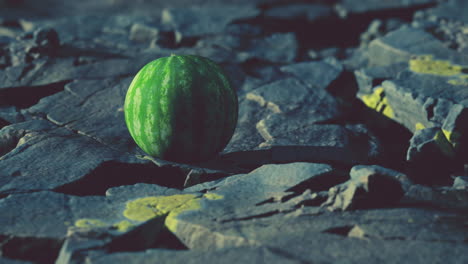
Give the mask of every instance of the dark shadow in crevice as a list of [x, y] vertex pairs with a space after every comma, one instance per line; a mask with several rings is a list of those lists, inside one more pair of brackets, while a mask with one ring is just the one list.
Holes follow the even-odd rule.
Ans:
[[321, 232], [325, 233], [328, 233], [343, 236], [347, 238], [349, 233], [354, 226], [341, 226], [339, 227], [335, 227], [327, 229]]
[[[0, 129], [1, 129], [6, 126], [11, 125], [9, 124], [12, 124], [7, 121], [1, 118], [0, 119]], [[0, 152], [0, 157], [1, 155], [1, 150]]]
[[0, 90], [0, 106], [15, 106], [21, 109], [27, 108], [34, 105], [39, 102], [39, 100], [43, 98], [54, 94], [60, 92], [64, 90], [65, 85], [71, 82], [71, 80], [64, 81], [38, 86], [26, 86], [5, 88]]
[[171, 232], [166, 228], [164, 228], [158, 236], [157, 240], [155, 242], [150, 248], [159, 248], [175, 250], [187, 250], [189, 249], [176, 235]]
[[225, 220], [220, 220], [220, 223], [224, 223], [242, 221], [246, 221], [256, 219], [265, 218], [279, 214], [282, 211], [278, 210], [274, 210], [272, 211], [260, 214], [243, 217], [227, 219]]
[[132, 164], [113, 161], [105, 161], [88, 174], [81, 179], [77, 181], [63, 185], [54, 189], [55, 192], [78, 196], [97, 195], [105, 195], [106, 190], [112, 187], [142, 183], [155, 184], [166, 187], [182, 189], [185, 181], [185, 175], [180, 169], [171, 167], [159, 167], [153, 164]]
[[2, 247], [2, 256], [13, 259], [25, 260], [26, 261], [31, 261], [35, 263], [45, 264], [54, 263], [59, 253], [62, 244], [61, 240], [46, 238], [24, 237], [17, 237], [6, 240]]
[[[266, 33], [271, 34], [277, 32], [295, 32], [299, 45], [299, 58], [306, 58], [308, 50], [313, 49], [318, 50], [331, 47], [346, 48], [359, 46], [361, 34], [366, 31], [370, 23], [376, 19], [384, 20], [392, 18], [398, 18], [409, 23], [412, 19], [415, 12], [422, 9], [433, 7], [436, 4], [424, 4], [407, 8], [399, 8], [375, 11], [371, 11], [360, 14], [351, 14], [345, 18], [340, 18], [336, 13], [320, 19], [309, 21], [304, 18], [290, 19], [279, 19], [262, 16], [252, 19], [247, 22], [260, 25], [263, 27]], [[271, 6], [265, 5], [262, 9], [267, 9]]]
[[140, 225], [131, 231], [113, 239], [105, 248], [106, 248], [108, 252], [137, 251], [141, 251], [154, 248], [161, 248], [175, 250], [188, 250], [188, 248], [171, 232], [164, 226], [164, 222], [167, 216], [157, 217], [149, 220], [146, 222]]
[[[336, 185], [340, 184], [348, 180], [349, 180], [349, 174], [345, 171], [334, 170], [334, 171], [316, 176], [297, 185], [285, 191], [292, 192], [301, 194], [305, 192], [303, 191], [309, 190], [312, 192], [328, 191], [332, 187]], [[285, 199], [286, 201], [290, 199]]]

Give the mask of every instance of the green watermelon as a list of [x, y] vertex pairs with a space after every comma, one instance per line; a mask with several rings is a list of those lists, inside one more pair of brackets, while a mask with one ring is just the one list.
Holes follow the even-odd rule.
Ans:
[[126, 125], [132, 137], [138, 146], [149, 155], [170, 161], [187, 162], [201, 161], [211, 158], [224, 149], [232, 136], [237, 122], [238, 110], [237, 95], [223, 71], [216, 63], [204, 57], [193, 55], [172, 55], [168, 57], [162, 57], [147, 64], [139, 71], [131, 83], [126, 95], [124, 107]]

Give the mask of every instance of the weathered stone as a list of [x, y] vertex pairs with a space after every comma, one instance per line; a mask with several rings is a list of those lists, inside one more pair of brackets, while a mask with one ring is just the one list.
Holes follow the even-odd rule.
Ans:
[[350, 171], [350, 175], [351, 179], [359, 179], [360, 177], [364, 177], [376, 174], [379, 174], [388, 176], [392, 177], [396, 179], [400, 182], [402, 187], [404, 191], [408, 190], [413, 183], [412, 182], [408, 177], [408, 176], [400, 172], [377, 165], [355, 165]]
[[296, 264], [301, 262], [300, 258], [296, 258], [291, 256], [285, 256], [279, 253], [277, 253], [267, 247], [237, 247], [207, 252], [201, 251], [180, 251], [155, 249], [142, 252], [110, 254], [106, 256], [98, 256], [88, 259], [90, 264], [109, 263], [121, 264], [130, 262], [141, 263], [148, 263], [161, 261], [163, 259], [170, 260], [173, 264], [181, 263], [209, 263], [216, 262], [220, 260], [224, 263], [237, 263], [241, 262], [246, 263], [250, 262], [261, 263], [275, 263]]
[[[315, 191], [324, 190], [346, 179], [329, 166], [324, 164], [302, 163], [292, 163], [283, 165], [265, 165], [247, 174], [235, 175], [210, 185], [203, 185], [203, 189], [207, 186], [210, 190], [201, 202], [202, 206], [170, 218], [170, 228], [188, 248], [205, 248], [231, 246], [251, 245], [257, 242], [248, 238], [243, 238], [237, 234], [222, 233], [206, 240], [199, 240], [194, 232], [202, 234], [199, 238], [209, 236], [213, 233], [207, 221], [205, 210], [211, 215], [216, 217], [220, 223], [234, 219], [250, 218], [256, 215], [269, 214], [278, 210], [292, 209], [294, 205], [284, 206], [280, 204], [265, 204], [257, 208], [255, 205], [260, 205], [276, 197], [285, 197], [296, 192], [303, 192], [306, 188]], [[189, 190], [202, 189], [195, 186]], [[290, 176], [284, 177], [286, 172]]]
[[201, 7], [175, 8], [167, 8], [162, 11], [162, 23], [169, 25], [177, 32], [179, 41], [183, 38], [195, 37], [223, 32], [227, 25], [234, 21], [254, 17], [260, 12], [255, 8], [250, 6], [234, 6], [225, 5], [223, 6], [218, 6], [199, 8]]
[[296, 59], [297, 55], [298, 47], [298, 43], [294, 33], [278, 33], [265, 37], [266, 38], [255, 39], [248, 44], [247, 52], [250, 52], [252, 57], [275, 63], [291, 63]]
[[413, 185], [405, 194], [403, 201], [410, 204], [417, 204], [441, 208], [446, 208], [458, 210], [462, 212], [467, 212], [468, 208], [467, 198], [468, 196], [468, 191], [465, 189], [461, 189], [446, 187], [431, 187], [420, 185]]
[[[468, 145], [468, 108], [466, 105], [468, 101], [464, 101], [465, 105], [459, 104], [453, 105], [444, 122], [442, 126], [442, 131], [449, 142], [450, 142], [454, 149], [461, 158], [466, 157]], [[467, 158], [464, 159], [466, 162]]]
[[450, 62], [441, 60], [433, 60], [432, 57], [424, 57], [409, 60], [409, 70], [401, 72], [396, 79], [383, 81], [381, 86], [375, 87], [370, 94], [362, 93], [358, 94], [359, 98], [369, 107], [374, 109], [391, 119], [403, 125], [411, 131], [427, 127], [442, 126], [451, 109], [454, 104], [459, 103], [468, 98], [467, 90], [463, 88], [462, 82], [466, 75], [461, 70], [456, 67], [451, 70], [451, 66]]
[[454, 182], [452, 187], [456, 189], [468, 189], [468, 176], [457, 176], [459, 177], [455, 177]]
[[30, 264], [34, 262], [32, 262], [19, 260], [15, 259], [11, 259], [3, 257], [0, 257], [0, 262], [6, 264]]
[[397, 77], [398, 73], [407, 69], [407, 63], [405, 62], [403, 63], [399, 63], [393, 64], [386, 66], [379, 66], [362, 69], [354, 71], [354, 73], [359, 89], [360, 93], [368, 94], [372, 93], [372, 89], [377, 86], [381, 84], [384, 80], [393, 79]]
[[340, 210], [344, 211], [358, 209], [384, 207], [397, 204], [402, 197], [404, 193], [403, 189], [399, 180], [393, 175], [385, 173], [365, 173], [363, 172], [359, 173], [359, 170], [353, 170], [353, 177], [348, 181], [340, 185], [333, 187], [329, 190], [328, 199], [322, 206], [331, 211]]
[[433, 127], [416, 131], [410, 141], [410, 146], [407, 153], [407, 159], [411, 164], [412, 169], [414, 170], [411, 176], [418, 182], [429, 183], [444, 182], [448, 181], [448, 174], [455, 171], [458, 169], [454, 161], [455, 153], [450, 143], [445, 136], [441, 129], [437, 127]]
[[[134, 142], [131, 138], [125, 125], [123, 109], [124, 96], [132, 78], [118, 79], [114, 79], [102, 80], [76, 81], [66, 85], [64, 91], [48, 97], [42, 100], [34, 106], [26, 110], [25, 113], [35, 115], [45, 115], [47, 119], [56, 124], [88, 136], [116, 149], [127, 151], [135, 152], [136, 146]], [[56, 103], [59, 100], [60, 104]]]
[[397, 9], [425, 7], [436, 2], [435, 0], [407, 0], [385, 1], [367, 0], [363, 1], [351, 0], [342, 0], [339, 5], [338, 8], [342, 16], [345, 16], [353, 14], [359, 14], [371, 12], [391, 10]]
[[157, 28], [148, 26], [143, 24], [135, 23], [137, 24], [133, 24], [130, 30], [130, 32], [129, 39], [136, 42], [147, 43], [157, 38], [159, 34], [159, 30]]
[[281, 67], [281, 71], [292, 74], [293, 75], [304, 82], [309, 86], [315, 89], [327, 89], [331, 83], [337, 79], [343, 71], [343, 67], [335, 60], [323, 60], [325, 61], [309, 62], [304, 62], [285, 66]]
[[428, 10], [427, 12], [431, 15], [436, 17], [440, 19], [457, 20], [468, 24], [468, 18], [465, 16], [468, 11], [468, 2], [461, 0], [451, 0], [440, 4], [436, 7]]
[[169, 188], [154, 184], [137, 183], [139, 184], [132, 185], [120, 186], [111, 188], [106, 191], [106, 197], [113, 201], [126, 201], [146, 196], [167, 196], [171, 195], [180, 194], [181, 190]]
[[383, 37], [375, 40], [370, 43], [368, 52], [369, 54], [370, 65], [375, 66], [383, 66], [401, 62], [408, 62], [413, 55], [432, 55], [435, 59], [444, 60], [448, 60], [455, 64], [468, 65], [468, 55], [461, 54], [446, 47], [438, 40], [430, 34], [421, 30], [408, 27], [403, 27], [395, 31], [389, 33]]

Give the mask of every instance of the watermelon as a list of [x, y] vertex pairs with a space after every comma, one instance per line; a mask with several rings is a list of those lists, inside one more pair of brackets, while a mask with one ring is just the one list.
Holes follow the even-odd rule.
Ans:
[[237, 122], [238, 110], [238, 104], [236, 92], [231, 85], [228, 78], [216, 63], [204, 57], [193, 55], [173, 55], [154, 60], [143, 67], [136, 75], [131, 83], [127, 92], [124, 105], [125, 121], [130, 134], [138, 146], [149, 155], [166, 160], [180, 162], [192, 162], [206, 160], [211, 158], [224, 149], [232, 136]]

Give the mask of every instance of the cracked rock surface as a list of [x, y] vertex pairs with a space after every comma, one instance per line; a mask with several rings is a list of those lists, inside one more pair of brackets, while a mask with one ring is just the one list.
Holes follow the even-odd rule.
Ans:
[[[349, 0], [321, 1], [241, 0], [233, 2], [221, 0], [125, 1], [121, 0], [75, 1], [0, 1], [0, 263], [412, 263], [468, 263], [468, 3], [463, 0]], [[215, 60], [227, 73], [238, 95], [239, 117], [233, 137], [224, 150], [211, 160], [189, 164], [175, 163], [148, 156], [134, 143], [125, 125], [123, 105], [126, 92], [135, 74], [146, 63], [172, 54], [197, 54]]]

